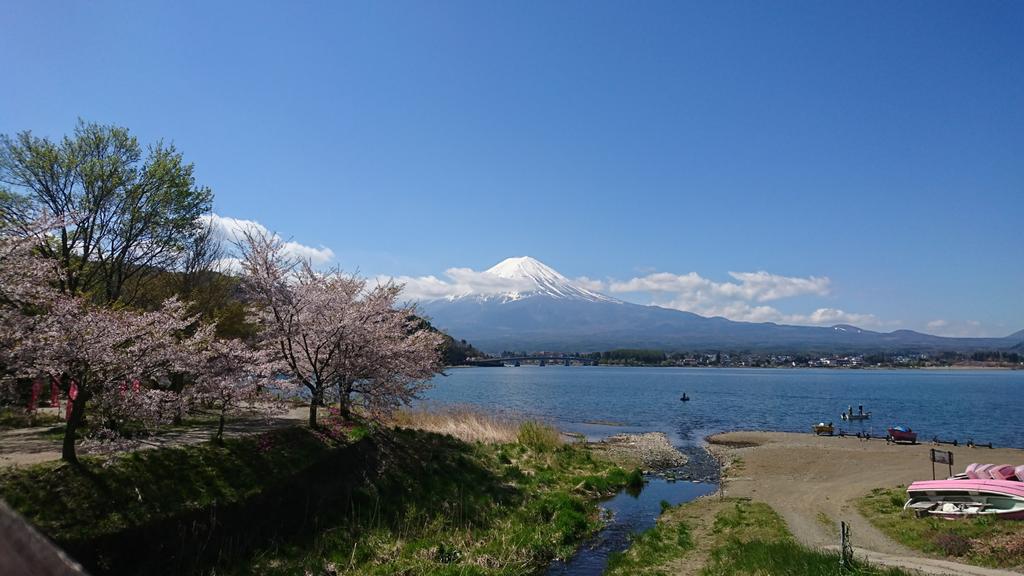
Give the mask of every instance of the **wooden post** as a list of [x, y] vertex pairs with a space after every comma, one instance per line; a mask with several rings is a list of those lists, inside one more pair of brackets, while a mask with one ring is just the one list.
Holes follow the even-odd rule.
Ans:
[[850, 526], [845, 521], [841, 521], [841, 543], [840, 566], [841, 569], [852, 565], [853, 554], [852, 549], [852, 544], [850, 538]]

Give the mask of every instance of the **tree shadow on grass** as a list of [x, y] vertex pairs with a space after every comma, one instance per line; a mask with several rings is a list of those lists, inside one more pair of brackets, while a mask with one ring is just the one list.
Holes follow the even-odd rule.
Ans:
[[418, 522], [440, 521], [449, 526], [468, 527], [486, 524], [495, 506], [517, 503], [523, 496], [508, 486], [487, 467], [476, 447], [446, 436], [409, 430], [388, 430], [347, 445], [336, 445], [305, 428], [292, 427], [254, 436], [192, 446], [140, 451], [118, 459], [108, 466], [89, 460], [79, 467], [46, 465], [0, 473], [0, 495], [95, 574], [199, 574], [244, 565], [260, 550], [293, 550], [299, 555], [331, 533], [340, 545], [371, 529], [406, 529]]

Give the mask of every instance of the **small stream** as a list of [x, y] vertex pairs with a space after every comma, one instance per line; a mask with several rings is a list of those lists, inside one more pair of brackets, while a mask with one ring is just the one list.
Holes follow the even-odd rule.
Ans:
[[626, 490], [603, 502], [599, 505], [608, 519], [606, 526], [588, 541], [584, 543], [570, 559], [553, 563], [546, 572], [550, 576], [597, 576], [605, 571], [610, 554], [628, 549], [631, 534], [641, 532], [653, 527], [665, 501], [674, 506], [714, 492], [717, 488], [717, 484], [704, 482], [672, 481], [653, 476], [648, 478], [644, 488], [638, 493], [631, 494]]

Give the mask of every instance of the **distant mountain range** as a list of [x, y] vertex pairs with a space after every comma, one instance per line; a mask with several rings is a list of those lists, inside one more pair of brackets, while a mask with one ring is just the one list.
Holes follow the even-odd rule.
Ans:
[[1024, 349], [1024, 330], [1003, 338], [948, 338], [906, 330], [875, 332], [848, 325], [817, 327], [731, 321], [720, 317], [706, 317], [679, 310], [629, 303], [586, 289], [532, 257], [508, 258], [484, 273], [517, 286], [517, 290], [488, 295], [470, 294], [419, 302], [420, 308], [435, 325], [458, 338], [465, 339], [484, 351], [495, 353], [507, 350], [567, 352], [601, 351], [619, 348], [646, 348], [674, 351], [716, 350], [774, 352], [920, 352]]

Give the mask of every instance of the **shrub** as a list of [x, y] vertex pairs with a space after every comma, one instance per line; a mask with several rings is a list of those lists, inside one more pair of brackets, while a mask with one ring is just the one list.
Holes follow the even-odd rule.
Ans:
[[548, 425], [530, 421], [521, 424], [518, 431], [517, 440], [520, 444], [529, 448], [537, 452], [547, 452], [556, 449], [561, 443], [560, 434], [556, 429]]
[[971, 543], [969, 539], [961, 535], [951, 532], [948, 532], [937, 535], [933, 540], [934, 546], [944, 554], [948, 556], [962, 556], [968, 554], [971, 549]]
[[642, 472], [639, 468], [634, 468], [627, 478], [626, 483], [627, 488], [638, 489], [642, 489], [644, 485], [644, 480]]

